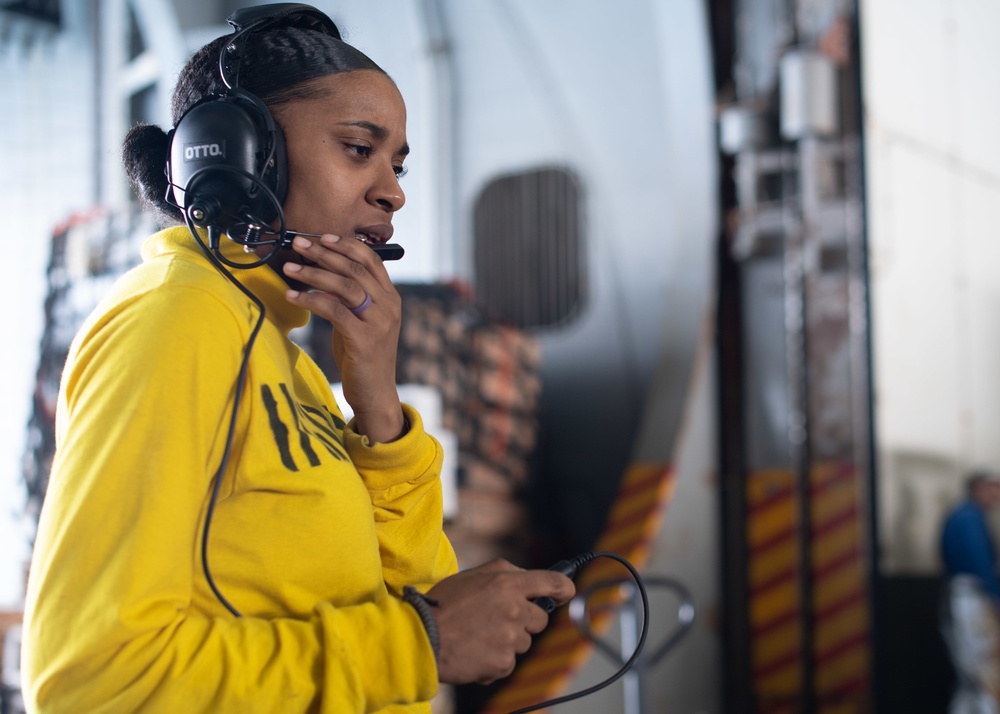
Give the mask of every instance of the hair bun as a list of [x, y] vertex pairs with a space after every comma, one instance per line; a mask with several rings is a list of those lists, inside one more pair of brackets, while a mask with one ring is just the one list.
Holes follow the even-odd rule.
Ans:
[[123, 166], [133, 189], [143, 204], [161, 214], [162, 218], [169, 218], [169, 222], [176, 222], [182, 218], [179, 210], [166, 202], [167, 181], [165, 173], [166, 160], [169, 149], [169, 137], [159, 126], [147, 124], [138, 124], [130, 129], [123, 142], [122, 155]]

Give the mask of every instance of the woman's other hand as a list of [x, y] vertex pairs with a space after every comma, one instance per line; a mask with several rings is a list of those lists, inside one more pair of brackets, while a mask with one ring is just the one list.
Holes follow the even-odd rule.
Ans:
[[478, 567], [463, 571], [440, 582], [427, 593], [427, 597], [438, 603], [433, 609], [439, 632], [440, 646], [438, 665], [439, 679], [442, 683], [457, 684], [474, 682], [487, 684], [510, 675], [515, 667], [517, 655], [527, 652], [534, 635], [544, 630], [549, 620], [548, 614], [531, 600], [540, 597], [549, 597], [561, 604], [573, 597], [576, 591], [572, 581], [561, 573], [545, 570], [523, 570], [504, 560], [496, 560]]

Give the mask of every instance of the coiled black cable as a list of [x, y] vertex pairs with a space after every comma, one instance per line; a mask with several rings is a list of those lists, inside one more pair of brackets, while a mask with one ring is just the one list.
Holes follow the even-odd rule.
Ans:
[[[585, 552], [570, 560], [558, 563], [550, 568], [573, 578], [582, 566], [599, 557], [610, 558], [620, 563], [630, 572], [640, 596], [642, 604], [643, 621], [636, 648], [630, 657], [615, 674], [599, 683], [577, 692], [550, 699], [537, 704], [511, 711], [507, 714], [522, 714], [579, 699], [594, 693], [608, 686], [618, 680], [632, 668], [643, 650], [649, 629], [649, 605], [647, 593], [640, 574], [626, 559], [614, 553], [605, 551]], [[547, 610], [547, 598], [536, 603]]]

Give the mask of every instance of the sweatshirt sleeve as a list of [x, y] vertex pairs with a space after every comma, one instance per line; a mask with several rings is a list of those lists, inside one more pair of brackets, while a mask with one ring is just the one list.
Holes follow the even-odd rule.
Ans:
[[454, 551], [443, 530], [443, 507], [440, 474], [443, 454], [440, 444], [424, 430], [422, 419], [416, 409], [403, 404], [404, 415], [411, 428], [396, 442], [372, 444], [368, 438], [358, 434], [352, 420], [345, 430], [345, 446], [369, 490], [375, 510], [376, 524], [385, 580], [390, 591], [398, 597], [408, 584], [424, 592], [441, 580], [457, 571], [457, 561]]
[[321, 601], [306, 618], [215, 617], [192, 605], [196, 581], [202, 577], [199, 547], [211, 481], [221, 459], [232, 406], [234, 384], [252, 321], [197, 289], [186, 288], [139, 306], [130, 303], [85, 328], [64, 373], [58, 420], [59, 449], [39, 525], [28, 588], [22, 662], [25, 695], [32, 712], [375, 712], [393, 703], [428, 701], [437, 688], [434, 658], [419, 618], [410, 606], [391, 596], [341, 609]]

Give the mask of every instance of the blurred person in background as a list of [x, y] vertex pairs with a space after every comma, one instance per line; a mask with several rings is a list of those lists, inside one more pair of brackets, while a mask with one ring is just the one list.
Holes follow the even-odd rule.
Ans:
[[997, 572], [997, 552], [989, 521], [989, 512], [1000, 504], [1000, 473], [980, 468], [966, 477], [966, 498], [948, 513], [941, 532], [940, 548], [945, 574], [941, 628], [958, 680], [950, 706], [950, 714], [997, 714], [1000, 710], [1000, 579]]

